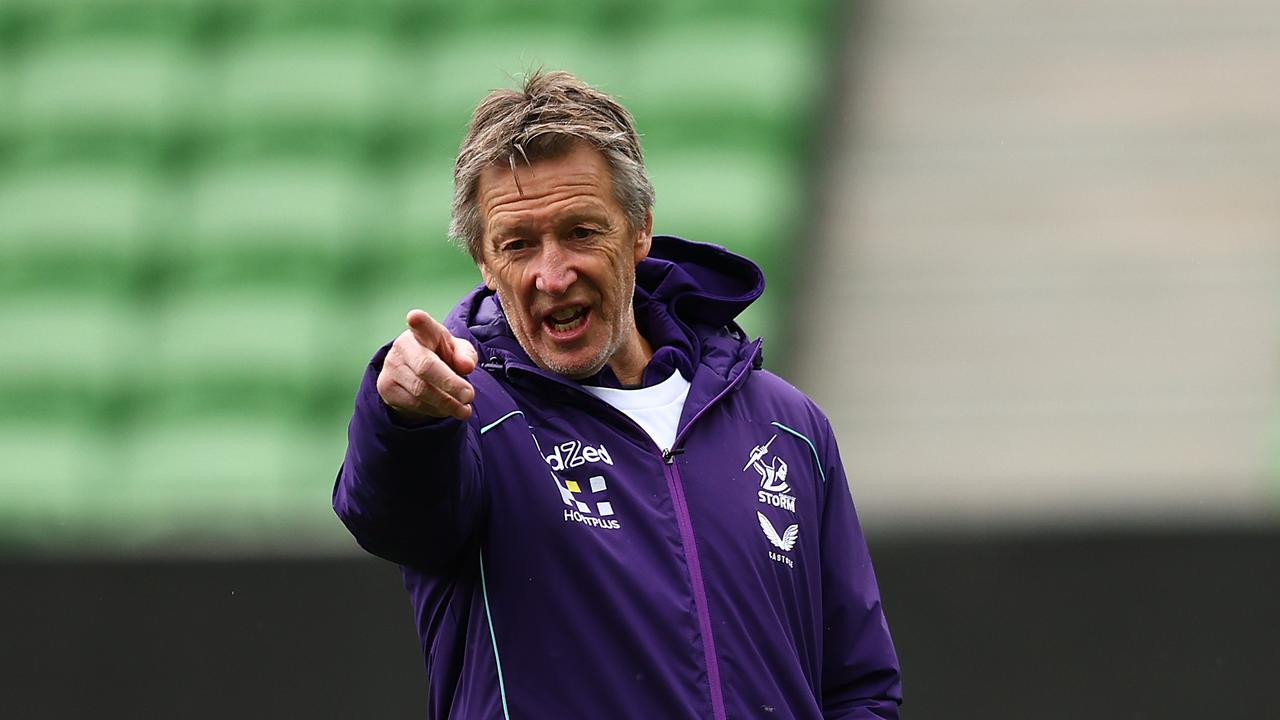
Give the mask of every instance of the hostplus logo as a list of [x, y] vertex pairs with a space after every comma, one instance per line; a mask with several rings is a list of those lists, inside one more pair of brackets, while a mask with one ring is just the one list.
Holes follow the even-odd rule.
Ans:
[[588, 478], [588, 487], [585, 491], [576, 480], [567, 480], [560, 487], [561, 497], [567, 508], [563, 512], [564, 522], [576, 522], [596, 528], [608, 530], [620, 529], [620, 522], [615, 517], [611, 502], [601, 498], [607, 497], [607, 481], [601, 474]]
[[[757, 495], [759, 504], [782, 509], [795, 515], [796, 498], [787, 482], [788, 465], [785, 460], [776, 454], [770, 455], [770, 447], [778, 437], [775, 433], [767, 442], [752, 449], [742, 470], [754, 469], [759, 476], [759, 488]], [[798, 541], [800, 528], [798, 523], [783, 524], [781, 533], [763, 512], [757, 511], [757, 518], [763, 534], [772, 547], [769, 553], [770, 559], [794, 569], [794, 560], [783, 553], [791, 552]]]
[[[608, 496], [607, 480], [603, 474], [595, 474], [586, 479], [585, 486], [577, 480], [563, 478], [560, 473], [592, 463], [601, 463], [613, 467], [613, 461], [606, 447], [602, 444], [592, 447], [578, 440], [570, 440], [555, 445], [551, 453], [543, 456], [550, 469], [550, 474], [566, 507], [563, 511], [563, 521], [579, 523], [600, 530], [617, 530], [621, 527]], [[541, 447], [534, 436], [534, 441], [542, 454]]]

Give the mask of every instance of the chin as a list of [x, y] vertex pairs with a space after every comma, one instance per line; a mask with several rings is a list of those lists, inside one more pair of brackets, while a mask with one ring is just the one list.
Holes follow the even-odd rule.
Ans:
[[596, 353], [567, 355], [559, 353], [540, 353], [536, 360], [537, 364], [547, 370], [572, 379], [580, 379], [592, 376], [597, 373], [607, 364], [609, 354], [598, 350]]
[[603, 362], [593, 363], [579, 362], [575, 363], [560, 361], [554, 358], [548, 359], [543, 358], [538, 362], [543, 368], [560, 375], [576, 380], [589, 377], [599, 372], [607, 363]]

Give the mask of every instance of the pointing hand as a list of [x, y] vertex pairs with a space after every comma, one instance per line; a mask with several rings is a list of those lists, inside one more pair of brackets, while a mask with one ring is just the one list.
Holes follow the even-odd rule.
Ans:
[[449, 417], [465, 420], [471, 415], [475, 389], [464, 377], [476, 369], [478, 358], [471, 344], [452, 335], [444, 326], [422, 310], [414, 309], [405, 316], [408, 328], [393, 342], [377, 380], [377, 390], [382, 399], [397, 415], [410, 420]]

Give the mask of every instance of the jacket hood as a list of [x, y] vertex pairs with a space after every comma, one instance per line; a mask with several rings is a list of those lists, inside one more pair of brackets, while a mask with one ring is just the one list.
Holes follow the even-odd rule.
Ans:
[[[764, 275], [756, 263], [716, 245], [689, 241], [675, 236], [654, 235], [649, 255], [636, 266], [636, 287], [633, 303], [638, 328], [654, 349], [654, 356], [645, 370], [643, 385], [664, 381], [676, 369], [690, 379], [698, 364], [709, 365], [720, 375], [726, 376], [740, 360], [750, 344], [735, 318], [764, 292]], [[496, 294], [482, 284], [477, 286], [451, 311], [444, 324], [457, 336], [470, 340], [477, 347], [482, 364], [505, 363], [533, 364], [511, 331]], [[583, 380], [586, 384], [620, 385], [607, 366], [596, 377]]]

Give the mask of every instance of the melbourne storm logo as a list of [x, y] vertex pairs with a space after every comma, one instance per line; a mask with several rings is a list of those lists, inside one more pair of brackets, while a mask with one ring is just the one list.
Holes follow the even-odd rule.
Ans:
[[766, 463], [765, 458], [769, 453], [769, 448], [777, 438], [776, 433], [763, 445], [755, 446], [749, 456], [748, 462], [743, 466], [743, 472], [752, 467], [760, 476], [760, 489], [757, 494], [760, 503], [782, 508], [790, 512], [795, 513], [795, 495], [788, 494], [791, 488], [786, 481], [788, 469], [787, 463], [780, 456], [774, 455], [771, 461]]
[[[775, 454], [770, 457], [770, 447], [778, 437], [775, 433], [768, 441], [761, 445], [756, 445], [749, 454], [743, 472], [753, 468], [759, 476], [758, 502], [763, 505], [780, 508], [794, 515], [796, 498], [791, 492], [792, 488], [787, 482], [788, 466], [783, 458]], [[792, 551], [798, 542], [800, 527], [798, 522], [783, 524], [781, 533], [763, 512], [757, 511], [757, 517], [761, 530], [771, 547], [769, 554], [771, 559], [794, 569], [794, 560], [783, 553]]]

